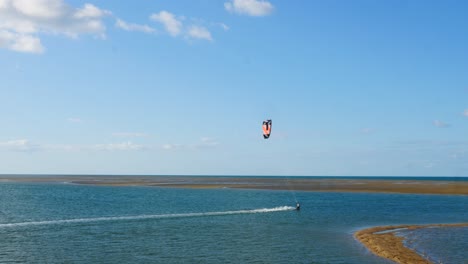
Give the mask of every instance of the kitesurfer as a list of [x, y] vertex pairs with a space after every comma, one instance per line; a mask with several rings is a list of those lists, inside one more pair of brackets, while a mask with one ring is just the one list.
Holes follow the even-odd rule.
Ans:
[[296, 206], [296, 210], [300, 210], [300, 205], [297, 201]]
[[269, 138], [271, 133], [271, 128], [272, 122], [269, 118], [269, 120], [263, 121], [262, 130], [263, 128], [263, 136], [266, 140], [267, 139]]

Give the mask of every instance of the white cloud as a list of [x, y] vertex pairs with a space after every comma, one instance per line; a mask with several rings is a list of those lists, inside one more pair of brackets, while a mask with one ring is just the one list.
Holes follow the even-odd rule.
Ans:
[[71, 117], [67, 119], [68, 122], [75, 123], [82, 123], [83, 121], [82, 119], [75, 117]]
[[464, 140], [407, 140], [403, 141], [396, 141], [395, 143], [399, 145], [407, 145], [412, 147], [410, 148], [415, 148], [413, 147], [418, 146], [429, 147], [427, 146], [434, 147], [464, 147], [468, 147], [468, 140], [462, 141]]
[[[130, 141], [114, 143], [100, 144], [41, 144], [33, 143], [26, 139], [17, 139], [8, 141], [0, 142], [0, 151], [13, 151], [30, 152], [34, 151], [75, 152], [79, 152], [83, 151], [87, 152], [92, 151], [134, 151], [151, 150], [155, 149], [154, 147], [145, 145], [137, 144]], [[219, 142], [212, 138], [205, 137], [193, 144], [165, 144], [161, 146], [162, 149], [167, 150], [177, 150], [181, 149], [186, 150], [198, 150], [215, 148], [219, 146]], [[141, 133], [134, 133], [139, 137]]]
[[92, 147], [92, 149], [99, 150], [114, 151], [119, 150], [117, 151], [137, 150], [142, 150], [146, 148], [143, 145], [135, 144], [129, 141], [127, 142], [118, 143], [102, 144], [96, 145]]
[[46, 150], [57, 151], [137, 151], [142, 150], [149, 149], [149, 147], [128, 141], [129, 142], [111, 143], [104, 144], [84, 145], [60, 144], [55, 144], [43, 145], [42, 149]]
[[[163, 25], [166, 31], [173, 37], [183, 36], [187, 39], [201, 39], [211, 41], [213, 40], [211, 33], [207, 28], [196, 24], [198, 24], [203, 23], [198, 19], [190, 19], [193, 21], [198, 21], [194, 23], [189, 26], [184, 25], [183, 21], [187, 19], [182, 16], [177, 16], [167, 11], [163, 10], [158, 13], [155, 13], [150, 16], [150, 19]], [[223, 25], [227, 27], [224, 23]]]
[[141, 25], [132, 23], [128, 23], [120, 19], [117, 19], [116, 24], [117, 27], [127, 31], [137, 31], [147, 33], [154, 33], [156, 30], [153, 28], [147, 25]]
[[66, 7], [64, 3], [60, 0], [12, 0], [8, 1], [8, 0], [5, 1], [7, 6], [9, 1], [10, 4], [17, 12], [29, 17], [44, 18], [44, 19], [57, 18], [63, 15], [66, 11]]
[[101, 9], [91, 4], [86, 4], [81, 8], [76, 8], [69, 5], [62, 0], [0, 0], [0, 48], [4, 48], [20, 52], [41, 53], [45, 50], [38, 35], [43, 34], [60, 34], [75, 38], [83, 34], [93, 35], [99, 37], [104, 37], [106, 29], [102, 21], [104, 17], [110, 15], [110, 11]]
[[467, 117], [468, 117], [468, 109], [465, 109], [463, 113], [464, 116]]
[[79, 151], [83, 149], [83, 146], [74, 145], [58, 144], [52, 144], [50, 145], [44, 145], [43, 144], [42, 149], [46, 150], [55, 151]]
[[214, 148], [218, 146], [219, 146], [219, 141], [218, 143], [215, 139], [208, 137], [202, 137], [197, 143], [191, 144], [165, 144], [161, 146], [163, 150], [167, 150], [188, 149], [201, 149]]
[[434, 126], [441, 128], [446, 128], [450, 126], [450, 125], [442, 121], [438, 120], [434, 120], [433, 123]]
[[25, 139], [20, 139], [16, 140], [12, 140], [3, 142], [0, 142], [0, 149], [8, 150], [13, 151], [32, 151], [39, 150], [40, 146], [37, 144], [31, 143], [29, 140]]
[[135, 132], [115, 132], [117, 133], [113, 133], [112, 136], [119, 137], [144, 137], [149, 136], [145, 133]]
[[99, 18], [107, 15], [111, 15], [111, 12], [109, 11], [100, 9], [93, 5], [86, 3], [83, 8], [78, 10], [74, 15], [74, 17], [81, 19], [82, 18]]
[[369, 134], [373, 132], [374, 130], [371, 128], [363, 128], [362, 130], [361, 128], [361, 133], [365, 134]]
[[252, 16], [265, 16], [270, 14], [273, 12], [274, 6], [270, 2], [263, 0], [230, 0], [229, 2], [225, 2], [224, 5], [226, 10], [232, 13], [242, 14]]
[[218, 143], [215, 139], [208, 137], [204, 137], [199, 140], [201, 141], [193, 146], [196, 148], [211, 148], [215, 147], [219, 145], [219, 141]]
[[230, 29], [228, 25], [227, 27], [227, 25], [223, 23], [219, 23], [219, 24], [222, 28], [223, 30], [228, 31]]
[[155, 13], [150, 16], [150, 19], [157, 22], [162, 23], [168, 33], [172, 36], [176, 36], [180, 34], [182, 29], [182, 24], [181, 20], [177, 19], [172, 13], [163, 10], [158, 13]]
[[192, 25], [188, 30], [188, 36], [194, 38], [199, 39], [203, 39], [207, 40], [212, 41], [212, 37], [210, 32], [204, 27]]
[[177, 144], [165, 144], [161, 146], [163, 147], [162, 148], [166, 150], [171, 150], [178, 149], [183, 147], [183, 145]]
[[[5, 31], [0, 33], [0, 48], [5, 47], [11, 50], [20, 52], [31, 53], [37, 53], [35, 54], [43, 53], [45, 49], [42, 44], [39, 38], [33, 36], [21, 34], [16, 34]], [[4, 42], [5, 46], [2, 45], [2, 42]]]
[[116, 143], [88, 145], [59, 144], [39, 144], [33, 143], [26, 139], [20, 139], [16, 140], [12, 140], [8, 141], [0, 142], [0, 150], [15, 151], [27, 152], [36, 151], [138, 151], [143, 150], [150, 149], [152, 148], [142, 145], [133, 143], [129, 141], [127, 142]]

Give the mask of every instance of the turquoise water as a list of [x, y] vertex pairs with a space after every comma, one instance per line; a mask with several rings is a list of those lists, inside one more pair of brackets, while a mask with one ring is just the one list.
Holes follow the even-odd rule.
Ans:
[[[292, 210], [294, 195], [289, 191], [214, 189], [208, 190], [186, 189], [171, 189], [148, 187], [115, 187], [62, 184], [46, 184], [0, 183], [0, 262], [37, 263], [362, 263], [389, 263], [372, 255], [351, 236], [355, 230], [378, 225], [468, 222], [468, 196], [392, 194], [294, 192], [301, 204], [301, 211]], [[468, 257], [468, 253], [462, 251], [453, 259], [452, 253], [460, 248], [468, 248], [467, 229], [457, 232], [463, 234], [456, 247], [448, 242], [436, 246], [444, 248], [441, 252], [434, 251], [438, 259], [447, 263], [463, 263]], [[422, 241], [431, 241], [440, 234], [421, 236]]]

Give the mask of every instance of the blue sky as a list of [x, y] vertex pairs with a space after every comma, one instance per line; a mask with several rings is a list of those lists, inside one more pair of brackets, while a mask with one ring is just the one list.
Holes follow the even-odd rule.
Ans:
[[[266, 175], [325, 175], [466, 176], [468, 168], [468, 4], [462, 1], [322, 1], [235, 0], [157, 1], [0, 0], [0, 173], [141, 174]], [[261, 121], [268, 118], [274, 121], [270, 140], [262, 139]]]

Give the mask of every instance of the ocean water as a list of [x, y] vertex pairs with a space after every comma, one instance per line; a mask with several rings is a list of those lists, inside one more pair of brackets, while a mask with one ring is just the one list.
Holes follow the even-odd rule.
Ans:
[[[121, 187], [42, 183], [7, 183], [0, 183], [0, 263], [334, 263], [390, 263], [371, 254], [352, 237], [355, 231], [363, 228], [380, 225], [445, 223], [468, 222], [468, 196], [357, 193], [296, 192], [284, 191], [220, 189], [177, 189], [150, 187]], [[418, 247], [444, 263], [466, 263], [468, 253], [460, 249], [468, 249], [467, 228], [459, 228], [455, 233], [459, 235], [455, 243], [432, 242], [441, 238], [452, 241], [452, 235], [442, 232], [428, 232], [414, 235]], [[296, 197], [301, 203], [301, 211], [293, 210]]]

